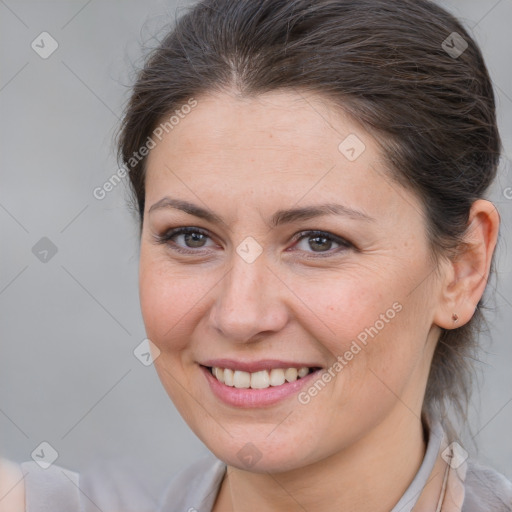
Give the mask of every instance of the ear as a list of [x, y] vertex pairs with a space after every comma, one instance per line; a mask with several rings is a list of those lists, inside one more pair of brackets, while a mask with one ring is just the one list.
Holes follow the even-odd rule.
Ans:
[[[450, 260], [446, 265], [446, 271], [443, 275], [440, 301], [433, 320], [435, 324], [446, 329], [453, 329], [464, 325], [471, 319], [484, 292], [488, 280], [493, 253], [495, 249], [499, 232], [500, 216], [494, 204], [484, 199], [478, 199], [472, 205], [464, 238], [465, 246], [461, 248], [457, 256]], [[452, 318], [453, 313], [459, 318], [456, 321]]]

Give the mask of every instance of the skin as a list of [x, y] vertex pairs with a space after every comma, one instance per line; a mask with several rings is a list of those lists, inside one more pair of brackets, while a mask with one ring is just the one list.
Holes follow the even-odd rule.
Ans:
[[24, 512], [26, 508], [25, 499], [25, 494], [24, 477], [19, 464], [0, 456], [0, 512]]
[[[359, 125], [317, 95], [278, 91], [245, 100], [231, 90], [198, 97], [198, 105], [152, 149], [147, 159], [146, 202], [140, 249], [140, 299], [147, 335], [160, 352], [154, 363], [165, 389], [188, 425], [215, 455], [229, 465], [214, 507], [215, 512], [233, 510], [326, 510], [391, 511], [416, 474], [426, 450], [420, 413], [431, 360], [441, 327], [455, 328], [469, 321], [484, 290], [497, 237], [499, 216], [491, 202], [478, 199], [471, 209], [468, 248], [455, 262], [443, 258], [436, 267], [430, 255], [421, 200], [389, 179], [377, 141]], [[371, 326], [398, 301], [402, 308], [306, 406], [294, 395], [273, 406], [252, 409], [227, 406], [212, 394], [198, 363], [210, 358], [279, 359], [311, 362], [328, 369], [366, 327]], [[373, 217], [372, 221], [329, 215], [269, 228], [268, 221], [276, 210], [332, 202], [358, 209]], [[224, 222], [217, 224], [171, 208], [148, 209], [166, 195], [213, 210]], [[154, 238], [182, 225], [203, 229], [209, 235], [196, 245], [182, 235], [173, 238], [175, 245], [196, 252], [188, 255], [175, 252], [172, 243], [156, 243]], [[349, 161], [337, 148], [349, 134], [356, 134], [367, 148], [355, 161]], [[253, 263], [246, 262], [235, 250], [248, 235], [257, 240], [263, 251]], [[315, 247], [315, 234], [296, 241], [294, 235], [305, 230], [320, 230], [349, 241], [352, 247], [321, 241]], [[262, 457], [248, 468], [236, 454], [250, 441]], [[451, 318], [454, 311], [460, 317], [456, 325]]]

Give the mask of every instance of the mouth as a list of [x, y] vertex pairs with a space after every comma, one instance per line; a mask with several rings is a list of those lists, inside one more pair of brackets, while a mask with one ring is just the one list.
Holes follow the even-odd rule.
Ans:
[[230, 365], [220, 362], [214, 365], [199, 365], [209, 385], [210, 391], [225, 404], [239, 408], [251, 408], [269, 406], [276, 404], [293, 395], [297, 394], [299, 390], [315, 379], [324, 368], [318, 366], [284, 365], [277, 367], [276, 363], [268, 365], [266, 370], [260, 363], [252, 372], [239, 369], [241, 365]]
[[241, 370], [236, 370], [214, 366], [204, 366], [216, 380], [226, 386], [233, 387], [239, 389], [264, 389], [281, 386], [287, 383], [291, 383], [303, 378], [321, 369], [318, 367], [294, 367], [266, 369], [254, 372], [249, 372]]

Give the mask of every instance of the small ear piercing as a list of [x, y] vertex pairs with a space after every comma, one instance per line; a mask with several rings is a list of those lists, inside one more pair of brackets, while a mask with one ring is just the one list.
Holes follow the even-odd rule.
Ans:
[[455, 322], [459, 321], [458, 320], [458, 315], [455, 313], [453, 313], [452, 316], [452, 320]]

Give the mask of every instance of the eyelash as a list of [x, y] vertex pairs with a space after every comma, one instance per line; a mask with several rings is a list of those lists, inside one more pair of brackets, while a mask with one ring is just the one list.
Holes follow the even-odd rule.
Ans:
[[[183, 234], [198, 233], [206, 236], [210, 238], [207, 232], [199, 228], [191, 227], [183, 227], [170, 230], [161, 235], [153, 235], [156, 243], [166, 245], [174, 251], [184, 254], [199, 254], [201, 247], [197, 250], [191, 249], [186, 249], [176, 244], [172, 239], [179, 235]], [[298, 243], [305, 238], [321, 237], [340, 245], [341, 247], [334, 251], [319, 252], [312, 258], [319, 258], [332, 256], [344, 250], [351, 249], [355, 249], [354, 245], [342, 238], [327, 232], [318, 230], [306, 230], [298, 233], [293, 237], [293, 241]]]

